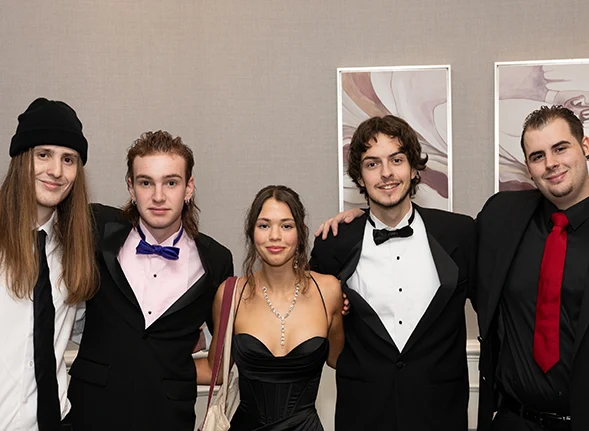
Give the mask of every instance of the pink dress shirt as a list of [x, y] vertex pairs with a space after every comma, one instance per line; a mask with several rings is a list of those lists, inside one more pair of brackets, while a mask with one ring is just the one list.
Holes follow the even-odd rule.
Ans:
[[[179, 260], [169, 260], [155, 254], [149, 255], [136, 254], [136, 248], [141, 238], [135, 228], [129, 234], [118, 255], [118, 260], [127, 279], [139, 303], [145, 319], [145, 328], [149, 327], [157, 319], [195, 283], [203, 276], [204, 270], [195, 242], [184, 232], [175, 247], [180, 247]], [[140, 225], [147, 242], [153, 245], [171, 246], [179, 231], [176, 232], [160, 244], [155, 240], [141, 220]]]

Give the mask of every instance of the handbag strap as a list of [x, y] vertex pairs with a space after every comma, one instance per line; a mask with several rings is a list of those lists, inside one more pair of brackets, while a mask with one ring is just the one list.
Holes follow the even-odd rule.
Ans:
[[227, 406], [227, 399], [229, 394], [229, 390], [231, 365], [231, 356], [232, 338], [234, 326], [236, 293], [233, 293], [233, 299], [230, 313], [228, 319], [222, 357], [223, 359], [221, 367], [223, 379], [223, 383], [219, 389], [217, 397], [218, 396], [222, 397], [222, 404], [220, 405], [225, 413]]
[[212, 374], [209, 391], [207, 406], [207, 410], [209, 408], [218, 376], [221, 363], [221, 358], [224, 345], [226, 341], [226, 337], [230, 315], [232, 311], [233, 300], [237, 277], [230, 277], [226, 280], [224, 290], [220, 316], [219, 327], [217, 333], [217, 339]]

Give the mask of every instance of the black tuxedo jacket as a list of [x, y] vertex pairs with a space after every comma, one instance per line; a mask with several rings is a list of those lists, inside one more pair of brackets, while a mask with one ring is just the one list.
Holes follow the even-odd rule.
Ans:
[[[497, 408], [499, 394], [496, 386], [495, 375], [500, 346], [498, 335], [498, 306], [504, 283], [517, 250], [526, 229], [534, 213], [544, 199], [540, 192], [535, 190], [513, 192], [500, 192], [489, 199], [477, 217], [477, 228], [479, 239], [477, 286], [478, 317], [481, 343], [478, 427], [480, 431], [490, 430], [493, 413]], [[589, 340], [586, 335], [589, 322], [589, 288], [586, 289], [576, 330], [571, 380], [571, 397], [570, 408], [573, 431], [587, 431], [589, 424], [589, 368], [586, 362], [589, 358]], [[588, 288], [589, 280], [581, 280]]]
[[312, 270], [337, 276], [352, 305], [351, 311], [344, 319], [345, 345], [337, 363], [337, 399], [335, 425], [337, 431], [351, 430], [392, 431], [437, 431], [442, 430], [463, 431], [467, 430], [467, 410], [469, 391], [466, 349], [465, 301], [473, 280], [474, 256], [476, 245], [474, 222], [471, 217], [415, 206], [425, 224], [432, 254], [441, 284], [431, 303], [400, 353], [379, 317], [367, 302], [346, 284], [359, 262], [367, 214], [346, 225], [340, 225], [338, 237], [329, 236], [327, 240], [316, 239], [311, 260]]
[[146, 329], [143, 315], [136, 298], [117, 260], [117, 255], [132, 228], [130, 223], [122, 219], [118, 210], [100, 205], [94, 205], [98, 239], [97, 259], [101, 278], [99, 291], [86, 305], [86, 321], [78, 355], [70, 370], [71, 378], [69, 395], [72, 405], [71, 415], [73, 428], [79, 430], [193, 431], [195, 423], [196, 375], [191, 353], [199, 335], [199, 327], [210, 316], [212, 304], [217, 288], [233, 271], [231, 252], [205, 234], [199, 234], [195, 241], [206, 273], [155, 322]]

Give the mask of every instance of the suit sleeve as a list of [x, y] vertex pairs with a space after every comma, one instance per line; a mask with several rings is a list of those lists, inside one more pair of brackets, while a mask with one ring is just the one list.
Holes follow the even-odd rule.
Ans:
[[318, 256], [318, 249], [317, 240], [321, 241], [321, 239], [316, 237], [313, 248], [311, 252], [311, 257], [309, 263], [310, 268], [311, 270], [316, 272], [323, 273], [322, 268], [322, 263]]
[[474, 265], [474, 268], [469, 270], [469, 278], [472, 272], [472, 277], [469, 282], [469, 287], [468, 296], [474, 308], [475, 312], [479, 313], [479, 306], [478, 299], [479, 289], [477, 288], [479, 272], [478, 271], [479, 246], [483, 237], [482, 232], [482, 228], [485, 226], [486, 220], [489, 216], [489, 212], [492, 212], [498, 197], [502, 193], [497, 193], [489, 198], [485, 203], [475, 219], [474, 228], [474, 248], [471, 254], [472, 258], [470, 263]]
[[476, 283], [477, 279], [476, 275], [478, 247], [476, 224], [475, 224], [474, 220], [470, 219], [469, 228], [469, 233], [466, 237], [470, 239], [468, 245], [467, 243], [469, 260], [468, 261], [468, 277], [467, 296], [471, 302], [474, 310], [477, 311]]
[[311, 260], [309, 260], [309, 265], [312, 271], [318, 272], [322, 274], [330, 274], [326, 268], [326, 262], [329, 258], [326, 243], [330, 238], [324, 240], [320, 237], [315, 239], [313, 246], [313, 250], [311, 250]]
[[[234, 275], [234, 268], [231, 251], [225, 249], [226, 253], [224, 257], [224, 262], [222, 267], [219, 273], [218, 283], [214, 286], [215, 292], [219, 285], [228, 278]], [[213, 322], [212, 315], [212, 305], [205, 321], [208, 329], [212, 335], [214, 328]]]
[[330, 232], [328, 239], [324, 240], [321, 237], [315, 238], [314, 246], [311, 252], [311, 256], [309, 264], [311, 270], [319, 273], [337, 276], [337, 269], [334, 269], [332, 253], [331, 251], [332, 247], [331, 246], [333, 242], [332, 237]]
[[227, 256], [225, 260], [225, 264], [223, 269], [221, 273], [221, 281], [223, 281], [230, 277], [234, 275], [234, 268], [231, 251], [227, 251]]

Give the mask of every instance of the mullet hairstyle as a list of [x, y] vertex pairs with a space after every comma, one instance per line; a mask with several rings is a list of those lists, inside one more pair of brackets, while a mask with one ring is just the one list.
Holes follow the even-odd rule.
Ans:
[[563, 119], [568, 125], [571, 133], [577, 140], [581, 146], [584, 135], [584, 129], [581, 120], [569, 109], [561, 105], [556, 105], [550, 106], [544, 105], [527, 116], [523, 124], [520, 144], [525, 158], [527, 159], [524, 143], [524, 136], [527, 131], [532, 130], [537, 130], [541, 129], [556, 119]]
[[[166, 131], [159, 130], [155, 132], [145, 132], [136, 140], [128, 150], [127, 157], [127, 172], [125, 177], [126, 183], [129, 179], [133, 185], [134, 179], [133, 167], [134, 161], [137, 157], [143, 157], [160, 153], [181, 156], [185, 162], [185, 167], [186, 185], [191, 178], [194, 165], [194, 158], [192, 150], [182, 142], [180, 137], [175, 138]], [[193, 196], [187, 203], [185, 202], [182, 210], [181, 217], [184, 230], [193, 239], [197, 237], [198, 233], [199, 209], [196, 205]], [[134, 227], [138, 227], [140, 215], [135, 204], [130, 200], [121, 208], [124, 214]]]
[[421, 179], [419, 172], [425, 170], [428, 159], [428, 156], [421, 157], [422, 148], [417, 134], [414, 130], [406, 121], [398, 117], [391, 115], [387, 115], [382, 117], [373, 117], [361, 123], [353, 134], [348, 151], [348, 174], [369, 203], [369, 197], [365, 187], [361, 186], [359, 181], [362, 179], [362, 156], [375, 141], [378, 134], [382, 134], [392, 139], [397, 138], [400, 144], [400, 149], [402, 153], [406, 155], [411, 168], [417, 171], [416, 177], [412, 179], [410, 185], [410, 197], [414, 197], [416, 193], [418, 185]]
[[[38, 262], [39, 252], [36, 248], [36, 236], [32, 228], [37, 224], [37, 207], [34, 170], [34, 147], [12, 158], [6, 177], [0, 189], [0, 264], [5, 272], [5, 280], [10, 292], [18, 299], [32, 298], [39, 271]], [[62, 256], [61, 260], [62, 272], [60, 279], [65, 285], [68, 294], [65, 303], [72, 305], [88, 300], [96, 293], [99, 277], [97, 266], [94, 256], [95, 242], [93, 235], [94, 222], [89, 207], [84, 170], [81, 160], [78, 160], [76, 178], [68, 196], [56, 207], [57, 215], [54, 230], [56, 240], [61, 249]]]
[[250, 295], [254, 293], [255, 287], [254, 269], [259, 259], [259, 255], [254, 244], [254, 233], [258, 217], [264, 204], [267, 200], [272, 198], [287, 205], [292, 213], [297, 233], [297, 246], [295, 252], [294, 259], [297, 263], [298, 268], [294, 269], [297, 284], [302, 282], [302, 293], [307, 292], [309, 276], [308, 273], [309, 268], [308, 259], [308, 228], [305, 223], [305, 218], [306, 212], [298, 194], [293, 190], [285, 186], [279, 185], [270, 185], [260, 190], [257, 194], [248, 211], [245, 222], [246, 254], [243, 265], [243, 271], [246, 277], [247, 283], [250, 287]]

